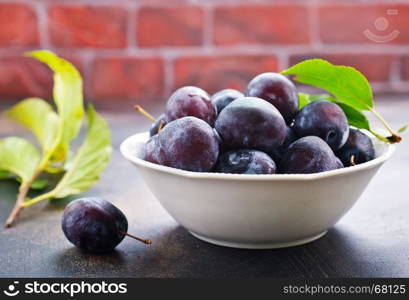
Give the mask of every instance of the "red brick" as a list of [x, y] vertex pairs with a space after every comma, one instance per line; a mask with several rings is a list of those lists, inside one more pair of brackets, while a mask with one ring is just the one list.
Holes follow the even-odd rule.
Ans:
[[39, 42], [38, 26], [37, 17], [30, 5], [22, 4], [13, 4], [0, 4], [0, 46], [37, 46]]
[[[47, 66], [31, 58], [26, 58], [22, 56], [16, 56], [12, 57], [0, 57], [0, 99], [19, 99], [27, 97], [34, 97], [51, 98], [52, 92], [52, 72]], [[82, 61], [77, 57], [71, 56], [65, 57], [65, 58], [72, 62], [79, 70], [81, 72], [83, 68], [82, 65]]]
[[103, 6], [104, 7], [86, 6], [52, 6], [49, 10], [49, 29], [52, 43], [58, 47], [65, 47], [70, 48], [75, 47], [116, 48], [124, 48], [127, 44], [126, 38], [127, 34], [127, 13], [124, 8]]
[[2, 57], [0, 60], [0, 94], [2, 99], [19, 99], [19, 98], [36, 96], [41, 97], [47, 97], [51, 95], [52, 79], [52, 73], [46, 66], [29, 58], [17, 57]]
[[224, 7], [216, 8], [214, 16], [214, 40], [216, 44], [221, 45], [250, 44], [256, 43], [271, 44], [304, 44], [309, 42], [308, 11], [304, 6], [296, 5], [282, 5], [278, 6], [252, 6]]
[[398, 58], [392, 55], [370, 54], [313, 54], [311, 55], [294, 56], [290, 58], [290, 64], [292, 65], [306, 59], [315, 58], [320, 58], [325, 59], [329, 61], [334, 64], [341, 65], [351, 66], [357, 69], [367, 77], [369, 81], [374, 82], [388, 82], [393, 62]]
[[402, 60], [402, 79], [406, 81], [409, 81], [409, 57], [403, 57]]
[[[395, 30], [399, 30], [399, 35], [389, 43], [409, 43], [409, 5], [352, 5], [327, 5], [319, 8], [320, 33], [323, 43], [376, 43], [365, 35], [365, 30], [369, 30], [368, 32], [381, 36], [387, 36]], [[382, 17], [386, 18], [389, 26], [383, 30], [378, 30], [375, 25], [375, 21]], [[397, 9], [398, 15], [387, 15], [387, 9]]]
[[92, 88], [93, 94], [96, 99], [129, 100], [141, 101], [148, 100], [155, 100], [162, 99], [164, 88], [164, 84], [163, 63], [161, 59], [155, 58], [141, 58], [127, 57], [125, 58], [101, 58], [96, 60], [94, 64], [92, 78]]
[[197, 7], [142, 7], [139, 12], [138, 17], [138, 21], [136, 27], [138, 45], [142, 47], [180, 46], [190, 46], [201, 45], [203, 40], [203, 31], [204, 15], [202, 9]]
[[175, 61], [174, 71], [175, 85], [174, 89], [186, 85], [193, 85], [198, 86], [204, 89], [209, 93], [213, 93], [221, 89], [228, 88], [232, 88], [244, 90], [250, 80], [258, 73], [272, 71], [277, 71], [277, 60], [275, 56], [246, 56], [231, 55], [227, 56], [207, 56], [180, 58]]

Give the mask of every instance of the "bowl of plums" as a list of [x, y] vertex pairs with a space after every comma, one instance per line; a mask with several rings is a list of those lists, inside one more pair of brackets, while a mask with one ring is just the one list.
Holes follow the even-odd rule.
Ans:
[[328, 86], [329, 94], [309, 95], [298, 92], [293, 80], [308, 84], [310, 80], [295, 72], [261, 73], [249, 82], [245, 90], [225, 89], [211, 95], [199, 87], [187, 86], [178, 89], [167, 99], [165, 113], [155, 119], [140, 107], [135, 108], [155, 120], [149, 132], [139, 133], [128, 138], [121, 144], [121, 151], [124, 157], [135, 165], [154, 195], [169, 214], [195, 237], [214, 244], [231, 247], [257, 249], [276, 248], [300, 245], [320, 238], [354, 205], [380, 167], [393, 154], [398, 135], [383, 137], [365, 125], [359, 128], [358, 116], [367, 120], [359, 105], [354, 106], [343, 93]]

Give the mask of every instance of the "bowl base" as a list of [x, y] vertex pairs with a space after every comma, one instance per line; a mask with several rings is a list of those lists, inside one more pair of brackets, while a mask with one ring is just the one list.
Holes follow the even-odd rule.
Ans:
[[224, 241], [220, 240], [216, 240], [211, 238], [205, 237], [199, 234], [189, 231], [192, 235], [201, 240], [206, 242], [220, 246], [235, 248], [248, 249], [270, 249], [283, 248], [301, 245], [314, 241], [320, 238], [325, 235], [327, 231], [322, 232], [316, 235], [309, 237], [288, 242], [279, 243], [275, 242], [271, 243], [259, 243], [255, 244], [247, 243], [237, 243]]

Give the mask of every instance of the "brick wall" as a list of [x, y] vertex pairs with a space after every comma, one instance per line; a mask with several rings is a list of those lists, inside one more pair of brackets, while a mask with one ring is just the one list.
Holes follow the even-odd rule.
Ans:
[[[123, 101], [128, 100], [140, 102], [158, 100], [162, 101], [172, 90], [184, 85], [197, 85], [212, 93], [219, 89], [229, 87], [242, 89], [253, 76], [260, 72], [281, 70], [303, 59], [313, 57], [323, 57], [335, 63], [351, 65], [362, 71], [373, 83], [376, 92], [401, 93], [409, 92], [409, 1], [375, 0], [282, 0], [278, 1], [256, 0], [99, 0], [20, 0], [10, 1], [0, 0], [0, 99], [18, 99], [28, 96], [49, 97], [51, 86], [50, 71], [39, 63], [20, 56], [25, 50], [42, 48], [50, 49], [72, 61], [80, 70], [84, 77], [86, 94], [89, 99]], [[385, 43], [385, 38], [394, 37], [391, 41]]]

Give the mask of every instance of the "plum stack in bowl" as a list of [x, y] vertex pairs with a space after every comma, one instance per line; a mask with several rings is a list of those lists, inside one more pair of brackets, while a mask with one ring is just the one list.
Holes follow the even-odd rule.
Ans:
[[356, 165], [374, 159], [375, 153], [371, 138], [359, 130], [350, 128], [344, 112], [337, 104], [324, 99], [312, 102], [299, 110], [299, 100], [296, 86], [286, 77], [277, 73], [262, 73], [250, 81], [244, 94], [238, 90], [226, 89], [218, 92], [211, 96], [201, 88], [190, 86], [182, 87], [173, 93], [167, 101], [165, 113], [159, 117], [151, 127], [150, 137], [144, 148], [143, 159], [149, 162], [169, 167], [196, 172], [209, 172], [239, 174], [306, 174], [323, 172]]
[[[149, 133], [140, 133], [127, 138], [121, 145], [121, 151], [124, 157], [135, 165], [156, 198], [173, 218], [195, 236], [210, 243], [232, 247], [257, 249], [286, 247], [303, 244], [319, 238], [343, 216], [359, 198], [372, 178], [385, 161], [391, 157], [395, 148], [391, 143], [400, 141], [400, 137], [387, 126], [393, 135], [385, 138], [372, 129], [359, 109], [372, 109], [372, 98], [369, 84], [359, 72], [349, 67], [335, 66], [325, 61], [313, 59], [300, 63], [281, 73], [263, 73], [251, 80], [244, 92], [230, 89], [220, 91], [211, 96], [198, 87], [183, 87], [174, 92], [167, 101], [165, 113], [155, 120]], [[317, 96], [299, 93], [292, 81], [281, 74], [291, 74], [299, 82], [310, 84], [331, 92], [334, 97], [327, 95]], [[353, 124], [368, 130], [362, 132], [349, 124]], [[359, 102], [362, 98], [366, 98], [366, 103]]]

